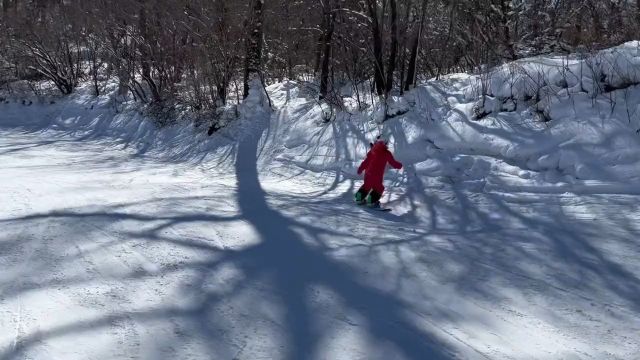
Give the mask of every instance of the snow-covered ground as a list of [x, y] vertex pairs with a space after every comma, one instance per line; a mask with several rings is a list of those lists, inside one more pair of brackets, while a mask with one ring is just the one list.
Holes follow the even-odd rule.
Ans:
[[[340, 116], [329, 124], [320, 124], [322, 110], [292, 82], [269, 87], [276, 111], [266, 111], [257, 93], [240, 109], [241, 120], [210, 138], [183, 123], [159, 130], [131, 110], [116, 115], [108, 97], [92, 98], [86, 89], [54, 104], [3, 103], [0, 111], [0, 360], [30, 359], [636, 359], [640, 351], [640, 144], [638, 117], [627, 117], [640, 98], [640, 89], [629, 87], [596, 97], [579, 92], [557, 96], [545, 105], [552, 120], [542, 124], [522, 103], [514, 111], [492, 108], [488, 117], [473, 121], [477, 78], [457, 74], [438, 81], [429, 81], [389, 106], [407, 113], [376, 126], [375, 111]], [[372, 138], [382, 131], [406, 169], [388, 174], [386, 201], [394, 210], [389, 214], [353, 206], [351, 198], [360, 181], [354, 170]], [[487, 102], [498, 102], [498, 91]]]

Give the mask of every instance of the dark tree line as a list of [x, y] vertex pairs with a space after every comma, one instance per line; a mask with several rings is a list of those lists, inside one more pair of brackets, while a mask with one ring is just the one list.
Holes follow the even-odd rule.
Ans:
[[317, 0], [1, 0], [0, 31], [0, 85], [19, 79], [52, 81], [62, 94], [69, 94], [83, 81], [90, 81], [96, 94], [100, 94], [109, 80], [117, 80], [119, 96], [157, 104], [183, 102], [196, 110], [214, 108], [247, 94], [251, 81], [266, 83], [287, 79], [305, 79], [317, 84], [318, 99], [337, 101], [337, 90], [349, 84], [357, 92], [364, 88], [381, 97], [411, 89], [418, 79], [458, 71], [474, 71], [484, 65], [492, 65], [536, 54], [572, 52], [577, 48], [598, 49], [636, 38], [640, 33], [640, 0]]

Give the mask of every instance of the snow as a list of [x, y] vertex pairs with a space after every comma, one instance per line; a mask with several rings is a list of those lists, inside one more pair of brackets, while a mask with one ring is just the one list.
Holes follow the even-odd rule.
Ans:
[[[337, 113], [333, 122], [323, 123], [323, 110], [294, 83], [284, 82], [267, 88], [275, 110], [269, 111], [265, 95], [254, 86], [250, 98], [238, 108], [239, 119], [211, 137], [184, 119], [160, 130], [130, 105], [116, 113], [110, 96], [92, 97], [88, 87], [51, 105], [47, 99], [26, 106], [17, 100], [0, 105], [0, 329], [0, 359], [279, 359], [633, 359], [640, 351], [640, 201], [640, 145], [638, 116], [626, 116], [640, 101], [640, 90], [634, 86], [605, 93], [564, 93], [554, 87], [548, 122], [540, 122], [524, 99], [514, 96], [508, 106], [493, 106], [487, 117], [473, 121], [478, 76], [458, 74], [426, 82], [402, 98], [392, 99], [386, 112], [394, 117], [382, 123], [380, 103], [363, 112]], [[375, 213], [352, 205], [351, 196], [361, 181], [354, 170], [379, 132], [388, 139], [396, 157], [406, 165], [402, 171], [388, 171], [384, 201], [394, 210], [390, 213]], [[537, 58], [521, 61], [522, 65], [552, 74], [565, 59]], [[603, 59], [633, 58], [638, 44], [628, 44], [601, 53]], [[582, 60], [571, 59], [569, 67], [576, 70]], [[502, 89], [489, 95], [496, 99], [507, 93]]]

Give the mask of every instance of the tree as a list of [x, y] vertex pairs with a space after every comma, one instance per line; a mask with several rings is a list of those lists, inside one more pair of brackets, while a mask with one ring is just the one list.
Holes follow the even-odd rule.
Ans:
[[249, 87], [255, 80], [259, 80], [261, 75], [263, 37], [263, 12], [264, 0], [253, 0], [253, 5], [249, 13], [248, 30], [249, 34], [247, 35], [246, 42], [245, 70], [244, 81], [244, 97], [246, 98], [249, 94]]
[[370, 19], [370, 28], [372, 33], [373, 45], [374, 73], [376, 93], [380, 96], [384, 95], [386, 89], [385, 80], [385, 72], [383, 60], [383, 51], [382, 28], [380, 18], [378, 0], [366, 0], [366, 4]]
[[323, 26], [321, 40], [322, 38], [322, 61], [320, 81], [320, 93], [319, 98], [322, 99], [326, 98], [329, 85], [329, 65], [331, 60], [332, 44], [333, 35], [334, 33], [336, 13], [336, 7], [333, 0], [325, 0], [322, 2], [323, 16]]
[[391, 22], [391, 37], [390, 52], [388, 60], [387, 71], [387, 75], [385, 87], [385, 95], [389, 94], [393, 87], [394, 79], [394, 74], [396, 66], [397, 61], [398, 39], [398, 34], [397, 15], [398, 9], [397, 5], [396, 0], [390, 0]]
[[426, 15], [428, 0], [422, 0], [421, 10], [419, 24], [412, 39], [410, 52], [410, 56], [408, 68], [404, 91], [408, 91], [415, 85], [416, 75], [416, 64], [417, 60], [420, 41], [422, 36], [422, 32]]

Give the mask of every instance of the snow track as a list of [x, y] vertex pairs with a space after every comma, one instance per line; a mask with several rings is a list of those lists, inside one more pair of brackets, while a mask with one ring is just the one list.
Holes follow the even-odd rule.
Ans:
[[[633, 159], [619, 150], [639, 143], [618, 120], [607, 124], [627, 141], [615, 145], [613, 164], [586, 151], [592, 138], [572, 137], [572, 148], [562, 148], [565, 137], [577, 131], [572, 122], [554, 123], [549, 131], [522, 121], [528, 114], [499, 114], [476, 123], [469, 120], [468, 76], [461, 75], [423, 86], [413, 92], [414, 109], [385, 124], [397, 156], [406, 163], [405, 171], [389, 173], [385, 200], [394, 210], [390, 213], [376, 213], [354, 206], [351, 196], [361, 181], [354, 170], [376, 128], [364, 115], [318, 125], [319, 109], [290, 82], [270, 87], [276, 111], [269, 115], [253, 97], [245, 102], [236, 125], [207, 140], [184, 125], [157, 130], [131, 113], [112, 114], [107, 99], [77, 94], [58, 103], [39, 108], [1, 103], [0, 108], [0, 360], [35, 359], [386, 359], [635, 359], [640, 350], [640, 206]], [[576, 178], [585, 158], [589, 169], [604, 167], [603, 178]], [[564, 157], [551, 155], [558, 145]]]
[[429, 204], [421, 203], [414, 193], [416, 210], [381, 216], [354, 207], [347, 198], [356, 184], [349, 180], [332, 181], [309, 174], [283, 178], [286, 166], [262, 175], [255, 166], [262, 141], [250, 136], [240, 143], [235, 174], [170, 163], [117, 149], [111, 142], [58, 138], [56, 133], [33, 134], [4, 129], [1, 134], [0, 255], [3, 271], [0, 277], [0, 359], [117, 359], [210, 358], [214, 359], [307, 358], [355, 359], [423, 358], [508, 359], [608, 358], [631, 359], [639, 352], [639, 328], [638, 197], [624, 195], [484, 193], [470, 191], [452, 184], [427, 189]]

